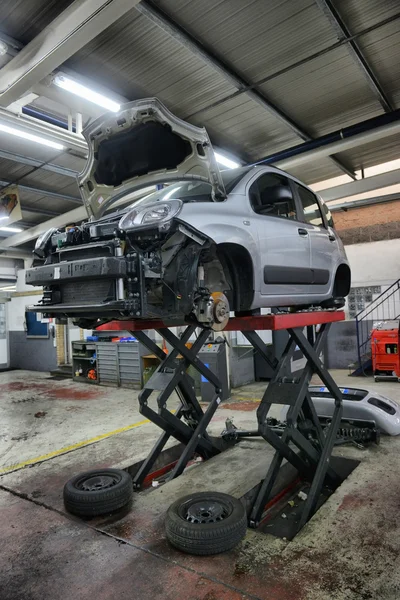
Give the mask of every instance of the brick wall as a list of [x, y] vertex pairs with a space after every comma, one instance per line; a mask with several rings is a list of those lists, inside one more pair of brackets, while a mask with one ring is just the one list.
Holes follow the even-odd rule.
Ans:
[[395, 201], [336, 212], [333, 214], [336, 229], [337, 229], [344, 244], [349, 245], [365, 242], [369, 242], [400, 238], [400, 199]]
[[56, 324], [56, 343], [57, 363], [59, 366], [65, 364], [65, 352], [64, 333], [64, 329], [65, 325]]

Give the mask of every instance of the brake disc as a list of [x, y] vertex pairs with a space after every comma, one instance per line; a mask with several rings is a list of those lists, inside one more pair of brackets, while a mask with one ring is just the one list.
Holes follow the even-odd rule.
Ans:
[[221, 292], [213, 292], [211, 296], [213, 300], [212, 313], [213, 323], [211, 328], [215, 331], [222, 331], [226, 326], [229, 320], [230, 309], [228, 300], [225, 295]]

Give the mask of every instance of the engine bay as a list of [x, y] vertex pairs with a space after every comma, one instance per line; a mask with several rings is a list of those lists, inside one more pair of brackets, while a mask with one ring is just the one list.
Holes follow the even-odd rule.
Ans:
[[[104, 322], [114, 319], [142, 318], [147, 319], [181, 320], [190, 316], [207, 326], [213, 326], [219, 318], [224, 324], [229, 316], [229, 302], [222, 292], [230, 288], [217, 259], [215, 244], [207, 237], [175, 218], [148, 225], [122, 228], [125, 222], [137, 218], [138, 211], [130, 211], [126, 213], [117, 212], [99, 220], [48, 231], [37, 240], [34, 253], [35, 259], [33, 267], [26, 272], [26, 283], [36, 286], [43, 286], [43, 298], [32, 310], [43, 313], [46, 317], [71, 318], [80, 326], [89, 328], [100, 320]], [[221, 295], [217, 298], [212, 296], [217, 292]]]

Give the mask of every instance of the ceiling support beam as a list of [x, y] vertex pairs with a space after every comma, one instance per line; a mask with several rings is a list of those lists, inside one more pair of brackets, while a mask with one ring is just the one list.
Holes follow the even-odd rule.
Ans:
[[372, 198], [344, 202], [341, 204], [337, 204], [329, 205], [330, 212], [346, 211], [349, 209], [358, 208], [384, 203], [396, 201], [400, 200], [400, 194], [389, 194], [387, 195], [374, 197]]
[[85, 208], [82, 206], [73, 209], [69, 211], [23, 231], [23, 232], [12, 235], [0, 242], [0, 250], [13, 247], [18, 246], [36, 239], [40, 235], [52, 227], [57, 228], [62, 227], [70, 223], [80, 223], [86, 218], [87, 220], [87, 213]]
[[318, 194], [326, 201], [331, 201], [356, 195], [375, 190], [377, 190], [394, 185], [400, 184], [400, 168], [392, 171], [365, 178], [349, 183], [337, 186], [324, 190], [319, 191]]
[[316, 161], [336, 153], [345, 151], [358, 146], [376, 141], [400, 133], [400, 121], [378, 127], [370, 131], [366, 131], [359, 134], [323, 145], [309, 151], [300, 153], [291, 157], [282, 159], [270, 159], [259, 161], [257, 164], [267, 163], [279, 166], [279, 168], [286, 170]]
[[63, 145], [72, 151], [76, 152], [82, 156], [86, 156], [88, 151], [85, 139], [80, 135], [68, 131], [35, 118], [24, 115], [18, 115], [0, 107], [0, 122], [11, 127], [24, 130], [35, 135], [41, 136], [45, 138]]
[[[164, 12], [149, 1], [142, 0], [136, 7], [136, 10], [142, 14], [206, 64], [215, 70], [235, 87], [239, 91], [244, 90], [245, 94], [265, 109], [304, 141], [308, 141], [313, 138], [307, 132], [281, 109], [273, 103], [258, 90], [252, 89], [251, 84], [214, 54]], [[354, 173], [336, 159], [334, 159], [337, 166], [343, 171], [355, 180]]]
[[[395, 109], [382, 87], [367, 61], [357, 41], [353, 39], [348, 41], [348, 49], [354, 61], [358, 66], [373, 93], [380, 103], [385, 112], [389, 112]], [[351, 39], [351, 34], [331, 0], [316, 0], [317, 4], [328, 19], [336, 32], [340, 41]]]
[[78, 172], [71, 169], [50, 163], [44, 163], [42, 161], [15, 153], [3, 150], [0, 150], [0, 158], [6, 159], [8, 160], [26, 165], [35, 167], [52, 172], [68, 177], [76, 179]]
[[[12, 248], [33, 240], [52, 227], [57, 228], [61, 228], [72, 223], [80, 223], [89, 219], [86, 209], [83, 205], [67, 212], [58, 215], [53, 218], [32, 227], [14, 235], [10, 236], [0, 243], [0, 252], [6, 248]], [[131, 204], [135, 201], [155, 191], [155, 186], [150, 186], [131, 193], [126, 197], [115, 202], [113, 209], [121, 208]]]
[[24, 95], [36, 84], [69, 58], [137, 4], [140, 0], [76, 0], [70, 5], [4, 66], [0, 73], [0, 105], [4, 107], [9, 105]]
[[25, 213], [30, 213], [37, 214], [50, 217], [54, 217], [63, 214], [58, 211], [53, 211], [40, 208], [36, 208], [35, 206], [23, 206], [25, 207], [21, 207], [22, 212]]
[[82, 199], [74, 196], [68, 195], [62, 193], [35, 187], [12, 182], [4, 180], [0, 180], [0, 192], [2, 188], [6, 188], [11, 185], [17, 185], [20, 190], [24, 190], [28, 192], [37, 194], [43, 196], [47, 196], [51, 197], [58, 198], [64, 201], [68, 201], [72, 203], [81, 205], [83, 204]]

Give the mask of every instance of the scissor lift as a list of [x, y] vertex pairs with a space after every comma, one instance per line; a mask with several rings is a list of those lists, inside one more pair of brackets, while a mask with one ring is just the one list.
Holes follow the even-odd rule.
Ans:
[[[298, 526], [299, 530], [315, 512], [322, 487], [327, 483], [336, 488], [342, 480], [330, 465], [330, 459], [342, 415], [342, 394], [320, 358], [331, 324], [345, 319], [343, 311], [318, 311], [237, 317], [230, 319], [224, 331], [241, 331], [253, 347], [274, 370], [274, 374], [265, 391], [257, 411], [258, 433], [276, 450], [250, 510], [249, 526], [255, 528], [259, 525], [265, 506], [269, 499], [284, 459], [293, 465], [302, 477], [311, 483]], [[182, 444], [182, 452], [166, 480], [171, 480], [181, 474], [195, 454], [207, 459], [220, 453], [224, 448], [224, 439], [212, 437], [207, 433], [207, 428], [220, 403], [221, 386], [219, 378], [197, 357], [211, 330], [203, 328], [190, 348], [188, 342], [199, 326], [189, 323], [179, 339], [162, 321], [115, 321], [97, 328], [103, 331], [131, 331], [139, 341], [161, 360], [159, 365], [139, 395], [140, 413], [162, 429], [162, 433], [148, 456], [134, 476], [134, 487], [139, 489], [150, 473], [171, 436]], [[335, 407], [330, 425], [323, 432], [308, 390], [313, 373], [317, 373], [334, 398]], [[256, 332], [262, 330], [287, 330], [289, 339], [280, 360], [271, 360], [266, 345]], [[214, 396], [204, 411], [196, 397], [193, 380], [186, 372], [191, 365], [214, 386]], [[289, 405], [284, 431], [279, 436], [269, 423], [268, 414], [272, 404]], [[290, 366], [296, 347], [300, 348], [306, 360], [306, 364], [299, 375], [292, 375]], [[156, 330], [172, 349], [168, 354], [147, 335], [147, 330]], [[180, 400], [179, 408], [173, 413], [166, 404], [175, 390]], [[158, 412], [149, 406], [149, 399], [153, 392], [157, 392]]]

